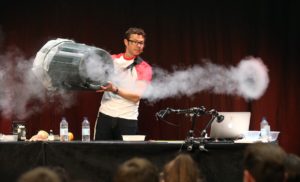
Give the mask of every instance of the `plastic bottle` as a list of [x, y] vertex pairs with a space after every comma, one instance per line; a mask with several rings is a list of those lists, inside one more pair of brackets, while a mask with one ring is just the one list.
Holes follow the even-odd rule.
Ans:
[[84, 142], [90, 141], [90, 124], [87, 118], [88, 117], [84, 117], [82, 124], [82, 141], [86, 141]]
[[24, 125], [19, 125], [18, 130], [18, 140], [21, 141], [25, 141], [26, 139], [26, 129]]
[[270, 133], [270, 126], [267, 121], [266, 118], [267, 117], [263, 117], [261, 122], [260, 125], [260, 133], [262, 141], [267, 142], [269, 141]]
[[67, 122], [65, 117], [63, 117], [60, 123], [60, 140], [63, 141], [69, 141], [68, 130], [68, 122]]
[[48, 141], [54, 141], [54, 137], [53, 130], [50, 130], [48, 138]]

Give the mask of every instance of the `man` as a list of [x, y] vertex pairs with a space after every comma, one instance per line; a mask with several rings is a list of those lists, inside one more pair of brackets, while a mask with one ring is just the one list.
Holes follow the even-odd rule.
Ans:
[[264, 143], [257, 143], [251, 144], [246, 148], [244, 159], [244, 182], [264, 182], [268, 181], [277, 182], [284, 182], [284, 172], [285, 174], [284, 166], [284, 162], [286, 154], [282, 148], [276, 144]]
[[129, 28], [125, 33], [124, 41], [125, 49], [125, 53], [121, 53], [116, 55], [112, 55], [114, 62], [115, 76], [104, 86], [97, 92], [104, 92], [101, 102], [101, 104], [95, 126], [95, 134], [94, 136], [95, 140], [122, 140], [122, 135], [134, 135], [137, 131], [138, 108], [141, 97], [147, 86], [152, 81], [152, 67], [148, 64], [139, 56], [143, 51], [145, 44], [146, 35], [143, 29], [137, 28]]

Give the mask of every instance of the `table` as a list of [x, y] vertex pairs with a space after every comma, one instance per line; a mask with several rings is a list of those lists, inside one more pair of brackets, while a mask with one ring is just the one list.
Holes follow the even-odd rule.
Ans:
[[118, 166], [123, 162], [133, 157], [142, 157], [150, 160], [161, 170], [164, 164], [171, 160], [180, 152], [188, 152], [193, 157], [204, 174], [208, 182], [227, 181], [242, 181], [242, 163], [244, 147], [248, 144], [222, 143], [213, 142], [205, 144], [205, 148], [209, 151], [201, 151], [196, 144], [192, 151], [186, 151], [186, 146], [181, 143], [167, 142], [151, 142], [147, 141], [143, 142], [101, 141], [84, 142], [78, 141], [70, 142], [0, 142], [0, 174], [3, 181], [11, 182], [16, 180], [22, 173], [37, 166], [60, 166], [65, 168], [73, 179], [84, 179], [92, 182], [97, 181], [111, 181], [114, 174]]

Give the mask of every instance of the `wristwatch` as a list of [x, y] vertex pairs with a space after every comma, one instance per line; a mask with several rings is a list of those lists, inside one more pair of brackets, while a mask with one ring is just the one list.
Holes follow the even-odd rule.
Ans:
[[114, 94], [118, 94], [119, 90], [117, 86], [115, 91], [113, 91]]

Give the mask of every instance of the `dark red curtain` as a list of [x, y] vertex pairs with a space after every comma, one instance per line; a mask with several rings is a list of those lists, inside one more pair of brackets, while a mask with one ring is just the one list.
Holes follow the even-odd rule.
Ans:
[[[167, 107], [178, 108], [188, 108], [202, 105], [208, 108], [214, 108], [220, 111], [252, 111], [250, 129], [257, 130], [262, 117], [266, 115], [272, 130], [281, 131], [279, 141], [286, 151], [300, 154], [299, 131], [300, 126], [297, 112], [299, 111], [299, 44], [299, 1], [268, 0], [232, 1], [194, 1], [190, 0], [160, 1], [155, 0], [149, 1], [125, 0], [96, 1], [91, 0], [79, 1], [66, 0], [22, 1], [9, 0], [11, 1], [1, 1], [0, 12], [0, 47], [1, 55], [5, 55], [7, 51], [18, 48], [27, 59], [34, 57], [37, 52], [48, 40], [58, 38], [69, 38], [78, 42], [99, 47], [113, 53], [123, 52], [124, 48], [122, 41], [123, 35], [128, 27], [135, 26], [144, 28], [147, 34], [147, 43], [143, 57], [151, 64], [171, 71], [173, 66], [186, 67], [202, 63], [202, 59], [207, 59], [216, 64], [228, 66], [235, 66], [242, 59], [248, 56], [260, 57], [269, 69], [270, 83], [264, 95], [258, 100], [246, 101], [240, 97], [231, 95], [215, 94], [208, 91], [202, 92], [189, 97], [168, 98], [155, 103], [141, 102], [139, 121], [140, 132], [146, 134], [148, 139], [172, 140], [185, 138], [191, 125], [190, 119], [180, 115], [170, 116], [167, 120], [178, 126], [172, 126], [155, 119], [156, 112]], [[95, 92], [75, 92], [74, 103], [69, 109], [60, 107], [61, 103], [59, 99], [53, 99], [39, 105], [42, 111], [36, 112], [25, 118], [21, 118], [27, 122], [28, 133], [29, 137], [41, 129], [48, 130], [52, 129], [58, 134], [59, 122], [62, 116], [66, 116], [70, 124], [70, 130], [75, 133], [75, 139], [80, 139], [80, 125], [83, 116], [87, 116], [91, 122], [93, 127], [100, 101], [101, 95]], [[0, 133], [7, 133], [11, 132], [11, 122], [19, 118], [1, 115], [0, 120]], [[196, 134], [204, 127], [206, 119], [199, 119], [196, 125]]]

